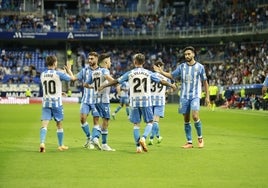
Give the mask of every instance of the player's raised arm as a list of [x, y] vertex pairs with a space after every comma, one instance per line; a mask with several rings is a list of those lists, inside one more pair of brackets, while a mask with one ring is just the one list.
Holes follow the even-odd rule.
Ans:
[[158, 66], [154, 65], [153, 66], [154, 71], [159, 73], [168, 78], [172, 80], [173, 78], [171, 74], [172, 73], [170, 73], [163, 71], [164, 70], [160, 67], [162, 66]]
[[68, 64], [67, 67], [65, 64], [64, 69], [66, 72], [71, 78], [71, 80], [74, 80], [72, 81], [76, 80], [76, 78], [73, 74], [71, 70], [71, 68]]

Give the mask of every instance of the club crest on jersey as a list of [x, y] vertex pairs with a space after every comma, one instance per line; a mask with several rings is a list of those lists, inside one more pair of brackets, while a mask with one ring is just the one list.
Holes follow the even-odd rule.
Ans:
[[93, 76], [100, 76], [102, 74], [99, 72], [93, 72]]

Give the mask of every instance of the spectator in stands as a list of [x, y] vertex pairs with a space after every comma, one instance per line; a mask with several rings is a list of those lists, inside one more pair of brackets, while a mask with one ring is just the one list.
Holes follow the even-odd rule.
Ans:
[[29, 68], [29, 73], [31, 78], [32, 78], [36, 77], [37, 73], [36, 69], [34, 65], [30, 65]]
[[8, 59], [7, 58], [5, 49], [2, 49], [1, 52], [1, 57], [2, 61], [7, 61]]
[[227, 108], [231, 108], [233, 106], [234, 102], [234, 93], [235, 95], [234, 91], [235, 90], [233, 90], [228, 86], [226, 86], [226, 88], [224, 92], [224, 97], [226, 101], [226, 106]]

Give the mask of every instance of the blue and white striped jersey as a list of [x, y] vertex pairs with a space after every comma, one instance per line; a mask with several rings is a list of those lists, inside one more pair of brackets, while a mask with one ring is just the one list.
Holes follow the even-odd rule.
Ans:
[[[83, 95], [81, 101], [81, 103], [89, 104], [93, 104], [95, 103], [94, 90], [93, 88], [88, 88], [84, 87], [83, 90]], [[82, 81], [84, 84], [92, 75], [91, 76], [92, 72], [92, 70], [91, 69], [87, 67], [88, 68], [83, 68], [77, 75], [78, 80]]]
[[95, 103], [110, 103], [110, 87], [107, 87], [103, 89], [103, 90], [99, 92], [98, 89], [100, 86], [101, 85], [108, 83], [108, 79], [107, 81], [105, 77], [106, 75], [110, 75], [110, 71], [108, 69], [99, 67], [98, 68], [92, 71], [92, 78], [95, 94]]
[[55, 70], [47, 70], [43, 72], [42, 72], [40, 77], [41, 79], [42, 86], [43, 92], [43, 97], [42, 104], [43, 102], [43, 107], [57, 107], [62, 106], [62, 82], [60, 81], [70, 81], [71, 79], [69, 75], [63, 72]]
[[127, 82], [122, 82], [124, 83], [120, 84], [120, 96], [123, 97], [129, 97], [129, 88], [130, 90], [129, 83]]
[[[165, 105], [166, 99], [166, 95], [165, 97], [167, 87], [164, 85], [160, 83], [157, 83], [152, 81], [151, 90], [151, 94], [152, 106], [161, 106]], [[170, 80], [164, 76], [159, 73], [156, 73], [156, 74], [161, 80], [165, 80], [169, 82], [170, 82]]]
[[156, 76], [156, 74], [146, 69], [142, 68], [135, 68], [127, 72], [118, 79], [118, 80], [121, 85], [124, 81], [128, 81], [130, 86], [130, 106], [133, 107], [145, 107], [152, 106], [151, 99], [151, 82], [152, 80], [158, 83], [158, 82], [162, 81]]
[[181, 64], [171, 73], [174, 79], [178, 78], [181, 82], [181, 87], [180, 96], [181, 98], [190, 99], [197, 98], [201, 98], [202, 86], [202, 81], [207, 80], [207, 78], [204, 67], [201, 63], [197, 62], [193, 65], [189, 65], [185, 62]]

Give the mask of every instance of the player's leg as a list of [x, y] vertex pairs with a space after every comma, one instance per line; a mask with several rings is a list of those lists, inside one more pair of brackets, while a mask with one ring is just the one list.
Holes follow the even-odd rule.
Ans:
[[160, 118], [163, 118], [164, 117], [164, 113], [165, 107], [163, 104], [162, 106], [158, 106], [155, 110], [154, 114], [154, 118], [153, 129], [155, 129], [155, 134], [157, 139], [157, 143], [161, 143], [162, 139], [162, 136], [160, 134], [160, 125], [159, 127]]
[[143, 137], [146, 139], [149, 134], [150, 134], [152, 130], [153, 116], [153, 112], [151, 107], [144, 107], [142, 108], [141, 109], [142, 115], [145, 122], [146, 122], [146, 126], [144, 130], [144, 132], [142, 136]]
[[146, 122], [146, 126], [144, 130], [144, 132], [141, 138], [140, 139], [140, 143], [143, 149], [143, 150], [147, 152], [148, 151], [145, 141], [148, 136], [151, 132], [152, 130], [153, 116], [153, 112], [151, 107], [145, 107], [141, 108], [142, 115], [145, 122]]
[[180, 104], [179, 113], [183, 114], [184, 122], [184, 131], [186, 136], [186, 140], [187, 140], [186, 144], [181, 147], [186, 148], [191, 148], [193, 147], [192, 142], [192, 135], [190, 119], [190, 101], [186, 99], [181, 98], [180, 100]]
[[41, 116], [42, 124], [40, 130], [40, 152], [45, 152], [45, 144], [47, 132], [47, 128], [50, 120], [51, 120], [52, 116], [51, 117], [52, 112], [51, 114], [51, 109], [49, 108], [42, 108], [42, 118]]
[[153, 124], [150, 137], [149, 139], [149, 143], [147, 144], [152, 145], [153, 145], [153, 140], [156, 134], [156, 125], [157, 127], [156, 122], [157, 120], [156, 119], [155, 112], [156, 106], [152, 106], [152, 110], [154, 115], [153, 120]]
[[121, 96], [119, 103], [120, 101], [120, 103], [112, 114], [112, 118], [115, 119], [116, 112], [117, 114], [121, 109], [123, 106], [123, 99]]
[[86, 141], [84, 145], [84, 147], [88, 148], [87, 147], [89, 146], [91, 137], [90, 132], [90, 127], [87, 121], [87, 117], [90, 110], [90, 106], [88, 104], [82, 103], [80, 109], [80, 119], [81, 127], [83, 131], [86, 136]]
[[66, 150], [69, 148], [63, 144], [64, 135], [63, 124], [62, 126], [63, 116], [63, 106], [61, 106], [59, 107], [53, 108], [52, 111], [54, 118], [54, 119], [56, 122], [57, 130], [58, 146], [59, 146], [58, 149], [59, 150], [61, 151]]
[[105, 151], [116, 151], [110, 147], [107, 143], [108, 143], [108, 128], [110, 116], [110, 104], [108, 103], [103, 103], [99, 106], [101, 106], [102, 116], [101, 114], [102, 118], [102, 125], [101, 129], [102, 141], [102, 150]]
[[200, 106], [198, 102], [200, 100], [194, 99], [191, 103], [196, 105], [191, 105], [192, 113], [192, 117], [194, 121], [195, 128], [197, 133], [198, 139], [198, 147], [200, 148], [204, 147], [204, 142], [202, 132], [202, 125], [199, 115]]
[[[99, 124], [99, 118], [94, 117], [93, 120], [94, 122], [95, 120], [94, 125], [92, 132], [92, 139], [93, 143], [97, 149], [101, 150], [101, 146], [99, 142], [99, 138], [101, 134], [101, 126]], [[102, 113], [101, 109], [102, 111], [101, 105], [100, 103], [96, 103], [95, 106], [95, 110], [98, 115], [98, 117], [103, 117]]]
[[127, 97], [125, 101], [126, 111], [128, 119], [130, 118], [130, 112], [129, 101], [129, 97]]
[[123, 106], [123, 104], [121, 104], [115, 109], [114, 114], [115, 114], [119, 112]]
[[40, 129], [40, 152], [45, 152], [45, 143], [47, 132], [47, 127], [49, 123], [49, 120], [42, 120], [42, 127]]
[[126, 113], [129, 119], [130, 113], [129, 101], [129, 97], [126, 97], [125, 102], [126, 109]]
[[142, 149], [139, 142], [140, 138], [140, 126], [141, 116], [140, 112], [138, 108], [132, 108], [130, 114], [130, 122], [134, 123], [133, 124], [133, 132], [134, 142], [136, 147], [136, 151], [137, 153], [141, 153], [142, 151]]
[[108, 123], [109, 119], [104, 118], [103, 120], [102, 131], [101, 129], [102, 139], [102, 150], [105, 151], [114, 151], [116, 150], [112, 148], [107, 144], [108, 132]]
[[99, 139], [100, 132], [101, 130], [99, 124], [99, 118], [100, 116], [98, 111], [95, 105], [92, 105], [91, 110], [92, 108], [91, 113], [91, 114], [93, 118], [93, 125], [91, 134], [92, 136], [92, 140], [94, 137], [98, 137]]
[[129, 118], [130, 112], [129, 106], [126, 106], [126, 113]]

